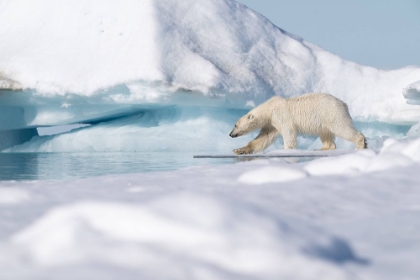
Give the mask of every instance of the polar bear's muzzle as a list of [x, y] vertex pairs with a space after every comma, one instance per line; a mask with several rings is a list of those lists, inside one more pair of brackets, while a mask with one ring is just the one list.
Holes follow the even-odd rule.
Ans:
[[230, 137], [235, 138], [242, 135], [241, 134], [241, 133], [234, 132], [234, 130], [232, 130], [232, 131], [229, 135]]
[[243, 131], [240, 130], [238, 126], [238, 124], [235, 124], [234, 128], [232, 130], [229, 135], [230, 137], [235, 138], [240, 136], [243, 135]]

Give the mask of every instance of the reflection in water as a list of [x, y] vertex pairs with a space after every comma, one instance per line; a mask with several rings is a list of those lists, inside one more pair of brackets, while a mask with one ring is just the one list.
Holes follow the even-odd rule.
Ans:
[[[153, 152], [155, 153], [0, 153], [0, 181], [5, 180], [62, 180], [82, 178], [115, 174], [121, 174], [176, 170], [180, 168], [203, 165], [213, 165], [230, 164], [241, 161], [260, 160], [265, 158], [206, 158], [194, 159], [192, 154], [178, 153]], [[314, 158], [299, 158], [269, 159], [290, 163], [296, 163], [313, 159]]]
[[36, 175], [38, 171], [38, 154], [4, 154], [0, 153], [0, 180], [16, 180], [33, 179], [37, 179]]
[[229, 164], [234, 163], [234, 159], [193, 159], [192, 155], [181, 153], [158, 153], [153, 153], [0, 153], [0, 180], [60, 180], [81, 178], [114, 174], [120, 174], [174, 170], [186, 167], [202, 165], [212, 165]]
[[[291, 164], [299, 163], [309, 161], [319, 157], [277, 157], [272, 157], [270, 158], [269, 159], [272, 161], [280, 161], [285, 162]], [[260, 157], [234, 157], [236, 158], [231, 158], [235, 160], [235, 162], [243, 162], [261, 160], [267, 160], [268, 158]], [[217, 160], [221, 158], [213, 158]]]

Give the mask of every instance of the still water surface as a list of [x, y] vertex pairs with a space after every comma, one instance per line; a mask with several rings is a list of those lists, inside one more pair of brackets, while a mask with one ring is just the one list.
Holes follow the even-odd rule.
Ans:
[[192, 154], [179, 153], [175, 153], [153, 152], [155, 153], [0, 153], [0, 180], [64, 180], [106, 175], [161, 171], [166, 171], [175, 170], [186, 167], [205, 165], [213, 165], [230, 164], [237, 161], [234, 159], [194, 159]]

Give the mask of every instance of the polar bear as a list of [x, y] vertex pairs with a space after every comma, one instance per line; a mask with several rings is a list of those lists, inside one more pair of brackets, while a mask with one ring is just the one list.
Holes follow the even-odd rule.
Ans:
[[248, 143], [245, 147], [233, 150], [237, 154], [250, 154], [262, 151], [274, 142], [277, 136], [282, 135], [285, 149], [292, 149], [296, 148], [297, 133], [319, 136], [323, 144], [322, 150], [332, 150], [336, 148], [334, 140], [336, 136], [352, 142], [356, 145], [356, 149], [363, 149], [367, 147], [364, 135], [357, 131], [354, 127], [352, 119], [348, 111], [348, 107], [344, 102], [329, 94], [321, 93], [309, 93], [298, 97], [286, 99], [278, 96], [272, 98], [252, 110], [238, 120], [230, 134], [232, 138], [238, 137], [257, 129], [262, 129], [256, 138]]

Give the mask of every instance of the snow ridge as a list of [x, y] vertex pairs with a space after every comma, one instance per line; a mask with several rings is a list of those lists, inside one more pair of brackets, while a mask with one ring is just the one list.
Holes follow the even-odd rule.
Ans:
[[[0, 69], [27, 88], [35, 89], [38, 94], [57, 95], [74, 94], [87, 97], [95, 95], [112, 86], [126, 84], [130, 90], [129, 94], [114, 101], [125, 103], [163, 102], [167, 96], [166, 92], [173, 93], [184, 90], [211, 97], [216, 97], [233, 105], [244, 107], [247, 102], [260, 103], [273, 95], [296, 96], [306, 92], [328, 92], [348, 102], [352, 115], [359, 120], [371, 120], [398, 123], [417, 122], [420, 118], [420, 112], [416, 106], [407, 105], [401, 93], [404, 87], [417, 80], [420, 75], [420, 67], [411, 67], [390, 71], [385, 71], [363, 66], [347, 61], [278, 28], [261, 15], [232, 0], [187, 0], [107, 1], [106, 5], [101, 1], [79, 2], [61, 5], [52, 0], [44, 0], [23, 6], [25, 0], [11, 1], [3, 0], [0, 12], [0, 54], [8, 54], [0, 56]], [[13, 16], [18, 12], [22, 15], [19, 19]], [[186, 100], [173, 100], [172, 102], [182, 103]], [[149, 89], [145, 92], [144, 83]]]

